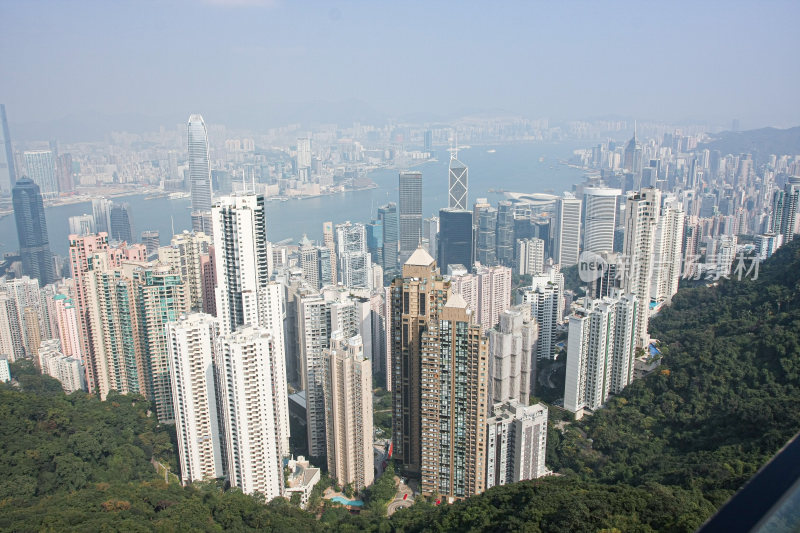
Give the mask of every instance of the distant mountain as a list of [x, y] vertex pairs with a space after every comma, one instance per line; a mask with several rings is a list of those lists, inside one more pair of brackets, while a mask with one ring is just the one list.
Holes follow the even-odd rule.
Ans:
[[719, 150], [722, 155], [746, 153], [752, 154], [754, 160], [763, 163], [770, 154], [800, 154], [800, 126], [787, 129], [779, 129], [770, 127], [740, 132], [726, 131], [711, 135], [713, 140], [700, 146], [700, 148], [707, 148], [711, 150]]

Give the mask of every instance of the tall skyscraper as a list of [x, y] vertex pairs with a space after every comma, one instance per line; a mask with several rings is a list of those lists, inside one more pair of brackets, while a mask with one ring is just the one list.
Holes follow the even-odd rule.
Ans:
[[580, 244], [581, 216], [581, 201], [577, 199], [570, 193], [565, 193], [557, 200], [556, 209], [556, 217], [554, 245], [555, 250], [553, 256], [556, 263], [560, 264], [563, 269], [578, 263]]
[[447, 208], [439, 211], [439, 220], [438, 251], [437, 256], [442, 272], [447, 272], [447, 268], [451, 265], [462, 264], [466, 269], [471, 269], [474, 261], [473, 248], [473, 212], [466, 210], [454, 210]]
[[225, 443], [221, 430], [221, 421], [218, 409], [218, 396], [214, 368], [214, 343], [219, 334], [219, 322], [209, 315], [196, 313], [166, 325], [170, 359], [170, 376], [181, 470], [181, 480], [185, 484], [195, 481], [211, 480], [225, 476]]
[[58, 196], [58, 184], [55, 163], [52, 152], [48, 150], [37, 150], [35, 151], [24, 151], [24, 157], [29, 177], [40, 187], [42, 195], [48, 197]]
[[646, 188], [628, 197], [626, 204], [626, 215], [624, 248], [623, 252], [627, 263], [623, 280], [623, 288], [626, 293], [633, 293], [639, 299], [636, 330], [637, 338], [637, 346], [644, 347], [649, 340], [647, 332], [648, 328], [650, 296], [650, 288], [653, 274], [654, 258], [654, 247], [660, 209], [660, 191], [650, 188]]
[[464, 210], [468, 208], [468, 167], [457, 159], [457, 153], [453, 153], [449, 165], [449, 196], [448, 207], [451, 209], [457, 209]]
[[56, 162], [56, 172], [59, 190], [63, 193], [71, 192], [74, 190], [74, 186], [72, 166], [72, 157], [70, 153], [58, 155]]
[[274, 337], [267, 329], [247, 325], [234, 332], [222, 335], [217, 342], [215, 353], [221, 411], [224, 427], [223, 431], [226, 447], [228, 476], [231, 486], [237, 487], [247, 494], [260, 492], [268, 501], [283, 494], [283, 472], [282, 459], [286, 452], [281, 442], [281, 431], [275, 422], [281, 417], [277, 413], [287, 401], [287, 396], [280, 397], [274, 387], [273, 362], [276, 358]]
[[311, 160], [312, 156], [311, 151], [311, 139], [307, 137], [305, 138], [297, 138], [297, 145], [296, 168], [298, 176], [301, 180], [306, 180], [310, 177], [311, 165]]
[[110, 213], [113, 202], [105, 198], [92, 198], [92, 211], [97, 233], [103, 232], [110, 235], [111, 227]]
[[197, 232], [204, 232], [211, 235], [211, 224], [212, 190], [208, 139], [206, 126], [201, 115], [194, 114], [189, 117], [188, 126], [188, 153], [189, 173], [193, 230]]
[[393, 405], [393, 434], [394, 456], [400, 463], [403, 471], [416, 475], [420, 474], [421, 448], [421, 379], [422, 333], [429, 323], [437, 321], [441, 306], [446, 301], [450, 283], [441, 278], [432, 257], [420, 247], [403, 266], [403, 275], [393, 281], [390, 292], [391, 303], [387, 302], [390, 312], [390, 323], [387, 328], [390, 340]]
[[273, 411], [275, 418], [273, 426], [277, 432], [280, 453], [279, 458], [289, 453], [289, 428], [288, 402], [283, 321], [284, 317], [284, 292], [281, 283], [271, 281], [271, 244], [267, 241], [265, 201], [263, 195], [243, 194], [219, 198], [212, 210], [216, 276], [217, 281], [216, 298], [216, 308], [222, 334], [229, 334], [246, 325], [257, 326], [272, 336], [270, 349], [262, 354], [269, 357], [271, 384], [275, 407]]
[[366, 228], [364, 224], [348, 222], [336, 225], [336, 236], [339, 280], [345, 287], [370, 289], [371, 285], [370, 273], [371, 269], [371, 257], [367, 250]]
[[24, 177], [15, 183], [12, 193], [12, 199], [19, 243], [23, 274], [38, 279], [41, 286], [51, 283], [56, 279], [54, 262], [50, 248], [42, 196], [40, 192], [40, 187], [30, 179]]
[[614, 234], [616, 226], [616, 217], [618, 201], [621, 190], [608, 188], [590, 187], [583, 190], [584, 211], [583, 251], [598, 253], [604, 251], [613, 252]]
[[391, 202], [378, 208], [378, 220], [382, 222], [383, 226], [383, 264], [384, 272], [388, 275], [397, 272], [398, 264], [398, 242], [399, 242], [397, 206], [395, 203]]
[[514, 239], [514, 207], [510, 201], [499, 201], [497, 209], [496, 236], [496, 257], [499, 264], [509, 267], [514, 267], [514, 248], [515, 244]]
[[422, 238], [423, 245], [432, 257], [436, 258], [438, 251], [437, 249], [438, 245], [439, 219], [438, 217], [431, 217], [423, 220], [423, 240]]
[[476, 206], [475, 210], [477, 213], [477, 231], [476, 254], [476, 261], [483, 265], [492, 266], [497, 264], [496, 249], [497, 213], [496, 209], [489, 207], [480, 207]]
[[464, 299], [452, 292], [447, 298], [437, 320], [429, 320], [421, 334], [420, 375], [421, 477], [420, 489], [423, 494], [439, 494], [451, 500], [464, 498], [483, 492], [485, 483], [486, 440], [488, 405], [488, 348], [486, 338], [481, 335], [480, 327], [471, 323], [471, 314]]
[[2, 122], [2, 147], [0, 147], [0, 193], [9, 194], [16, 183], [17, 178], [15, 164], [14, 154], [10, 137], [6, 113], [5, 104], [0, 104], [0, 122]]
[[110, 237], [112, 241], [134, 243], [133, 218], [129, 203], [115, 203], [111, 206], [109, 214], [110, 226]]
[[373, 461], [373, 445], [372, 371], [369, 359], [364, 357], [364, 347], [360, 335], [345, 339], [340, 330], [332, 333], [330, 349], [326, 351], [325, 364], [325, 408], [327, 448], [327, 459], [329, 475], [342, 486], [350, 484], [355, 490], [359, 491], [371, 485], [374, 479]]
[[336, 248], [333, 223], [329, 221], [323, 222], [323, 238], [324, 246], [328, 248], [329, 252], [329, 258], [328, 256], [330, 267], [329, 267], [331, 278], [333, 284], [338, 278], [338, 263], [336, 255]]
[[371, 254], [372, 262], [378, 265], [383, 265], [383, 223], [379, 220], [373, 220], [366, 225], [367, 251]]
[[785, 185], [784, 190], [778, 190], [774, 193], [773, 198], [772, 212], [769, 229], [771, 233], [779, 234], [783, 235], [783, 244], [790, 242], [794, 239], [795, 232], [797, 229], [798, 213], [800, 210], [800, 185], [790, 182]]
[[400, 245], [399, 262], [404, 264], [420, 244], [422, 236], [422, 172], [400, 172], [399, 177], [399, 239]]

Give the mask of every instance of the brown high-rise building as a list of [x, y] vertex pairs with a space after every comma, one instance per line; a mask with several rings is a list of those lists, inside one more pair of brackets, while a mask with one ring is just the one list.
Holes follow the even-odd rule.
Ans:
[[464, 299], [451, 291], [449, 282], [441, 277], [433, 258], [419, 247], [403, 266], [403, 277], [395, 279], [391, 287], [391, 351], [394, 416], [393, 423], [394, 454], [408, 475], [420, 477], [422, 494], [439, 494], [451, 500], [470, 496], [482, 492], [485, 484], [485, 460], [486, 422], [488, 407], [488, 344]]
[[394, 455], [400, 462], [405, 473], [418, 476], [420, 469], [421, 446], [420, 424], [420, 373], [421, 337], [430, 322], [437, 320], [438, 314], [446, 301], [450, 282], [442, 280], [437, 269], [435, 261], [423, 248], [418, 248], [402, 267], [402, 277], [395, 278], [391, 287], [391, 347], [393, 408], [393, 433]]
[[469, 497], [483, 492], [485, 484], [486, 458], [486, 424], [488, 408], [488, 342], [481, 332], [481, 326], [473, 323], [472, 314], [463, 298], [452, 292], [436, 320], [429, 323], [426, 331], [421, 336], [421, 428], [422, 442], [421, 465], [421, 490], [423, 494], [438, 494], [451, 500]]

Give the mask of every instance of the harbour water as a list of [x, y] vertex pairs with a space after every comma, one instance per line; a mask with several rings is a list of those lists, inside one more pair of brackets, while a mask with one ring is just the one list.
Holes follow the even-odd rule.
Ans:
[[[479, 197], [487, 197], [492, 204], [504, 197], [497, 191], [561, 193], [583, 180], [584, 171], [559, 164], [558, 159], [568, 159], [574, 149], [585, 147], [586, 143], [565, 142], [561, 143], [525, 143], [483, 146], [474, 145], [459, 152], [459, 159], [469, 167], [469, 206]], [[273, 243], [286, 239], [298, 240], [306, 233], [311, 240], [322, 240], [322, 222], [329, 220], [338, 223], [346, 221], [365, 222], [374, 217], [378, 207], [390, 201], [397, 202], [398, 171], [383, 169], [369, 174], [377, 188], [305, 199], [269, 202], [267, 206], [268, 237]], [[129, 203], [133, 214], [133, 230], [136, 237], [146, 230], [159, 230], [162, 245], [169, 242], [173, 229], [177, 232], [191, 228], [189, 199], [147, 198], [144, 194], [114, 199]], [[412, 168], [423, 173], [423, 217], [431, 217], [447, 204], [449, 153], [440, 149], [435, 160]], [[91, 202], [49, 207], [46, 212], [51, 249], [54, 253], [65, 256], [68, 248], [68, 217], [91, 212]], [[19, 249], [13, 214], [0, 219], [0, 253]]]

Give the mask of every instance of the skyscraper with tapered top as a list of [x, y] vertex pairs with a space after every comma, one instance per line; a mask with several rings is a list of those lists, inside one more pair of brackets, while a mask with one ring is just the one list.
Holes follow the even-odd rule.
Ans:
[[449, 168], [449, 196], [448, 207], [451, 209], [458, 209], [463, 210], [467, 209], [468, 201], [468, 167], [457, 159], [457, 152], [452, 153]]
[[189, 174], [191, 198], [191, 214], [193, 231], [211, 233], [211, 221], [212, 191], [208, 140], [207, 129], [202, 116], [198, 114], [194, 114], [189, 117], [188, 126], [188, 140]]
[[55, 269], [49, 244], [49, 240], [42, 197], [39, 186], [30, 179], [24, 177], [15, 183], [12, 193], [12, 199], [19, 243], [23, 274], [38, 279], [41, 287], [55, 281]]

